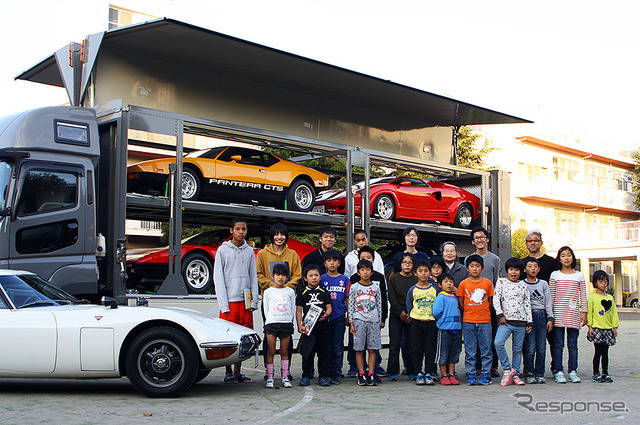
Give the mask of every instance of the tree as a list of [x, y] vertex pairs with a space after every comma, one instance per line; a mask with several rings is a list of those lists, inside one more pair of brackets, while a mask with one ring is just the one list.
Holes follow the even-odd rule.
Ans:
[[634, 181], [632, 186], [634, 203], [636, 208], [640, 210], [640, 149], [633, 154], [635, 162], [635, 166], [633, 172]]
[[525, 241], [527, 233], [527, 229], [519, 228], [512, 233], [511, 237], [511, 241], [512, 257], [523, 258], [529, 255], [529, 251], [526, 247], [526, 243]]
[[[482, 169], [485, 167], [485, 159], [486, 155], [495, 149], [491, 146], [493, 142], [482, 135], [482, 134], [474, 132], [474, 128], [467, 126], [461, 126], [458, 131], [457, 144], [457, 151], [458, 165], [471, 168]], [[478, 144], [482, 141], [482, 146], [478, 148]]]

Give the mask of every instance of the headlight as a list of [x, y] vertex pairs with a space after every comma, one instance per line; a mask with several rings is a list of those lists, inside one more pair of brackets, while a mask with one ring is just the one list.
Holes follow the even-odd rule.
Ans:
[[241, 359], [244, 359], [252, 356], [261, 343], [261, 339], [258, 334], [254, 334], [244, 335], [241, 338], [239, 355]]

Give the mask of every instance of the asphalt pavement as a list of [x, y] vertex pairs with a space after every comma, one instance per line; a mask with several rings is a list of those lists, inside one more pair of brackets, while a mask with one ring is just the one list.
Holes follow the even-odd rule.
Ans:
[[[359, 387], [354, 379], [345, 379], [341, 385], [320, 388], [315, 379], [309, 387], [299, 387], [296, 379], [292, 389], [266, 389], [262, 380], [263, 369], [254, 369], [254, 359], [245, 362], [244, 372], [255, 380], [250, 384], [222, 384], [224, 369], [218, 369], [182, 397], [175, 399], [149, 399], [137, 393], [126, 379], [96, 380], [34, 380], [0, 379], [0, 424], [80, 424], [127, 423], [236, 424], [325, 423], [329, 424], [468, 423], [484, 424], [561, 422], [565, 424], [610, 423], [640, 423], [640, 364], [637, 357], [640, 352], [640, 313], [622, 308], [618, 343], [610, 349], [610, 374], [615, 382], [608, 384], [590, 382], [593, 345], [586, 340], [586, 330], [582, 329], [579, 340], [579, 374], [582, 379], [580, 384], [556, 384], [548, 372], [546, 384], [501, 387], [495, 379], [493, 384], [485, 387], [465, 385], [463, 362], [457, 366], [462, 385], [456, 387], [439, 385], [418, 387], [404, 375], [398, 382], [389, 382], [386, 378], [378, 387]], [[294, 354], [292, 371], [296, 378], [301, 376], [300, 355]], [[381, 352], [386, 360], [386, 349]]]

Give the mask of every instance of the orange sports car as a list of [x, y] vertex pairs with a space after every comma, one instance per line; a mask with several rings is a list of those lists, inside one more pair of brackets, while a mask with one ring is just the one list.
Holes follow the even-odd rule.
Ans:
[[[327, 188], [329, 176], [316, 170], [278, 157], [268, 152], [233, 146], [224, 146], [185, 154], [183, 161], [182, 188], [182, 199], [187, 200], [205, 199], [214, 201], [248, 203], [252, 201], [298, 211], [310, 211], [314, 207], [316, 190]], [[128, 191], [145, 194], [167, 195], [169, 164], [176, 162], [173, 158], [167, 158], [142, 162], [128, 166]]]

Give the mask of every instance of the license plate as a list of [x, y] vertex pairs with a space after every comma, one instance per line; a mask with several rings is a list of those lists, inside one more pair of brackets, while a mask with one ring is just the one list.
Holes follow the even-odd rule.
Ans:
[[313, 213], [324, 213], [325, 211], [325, 209], [324, 205], [320, 205], [322, 206], [314, 206], [314, 208], [312, 210]]

